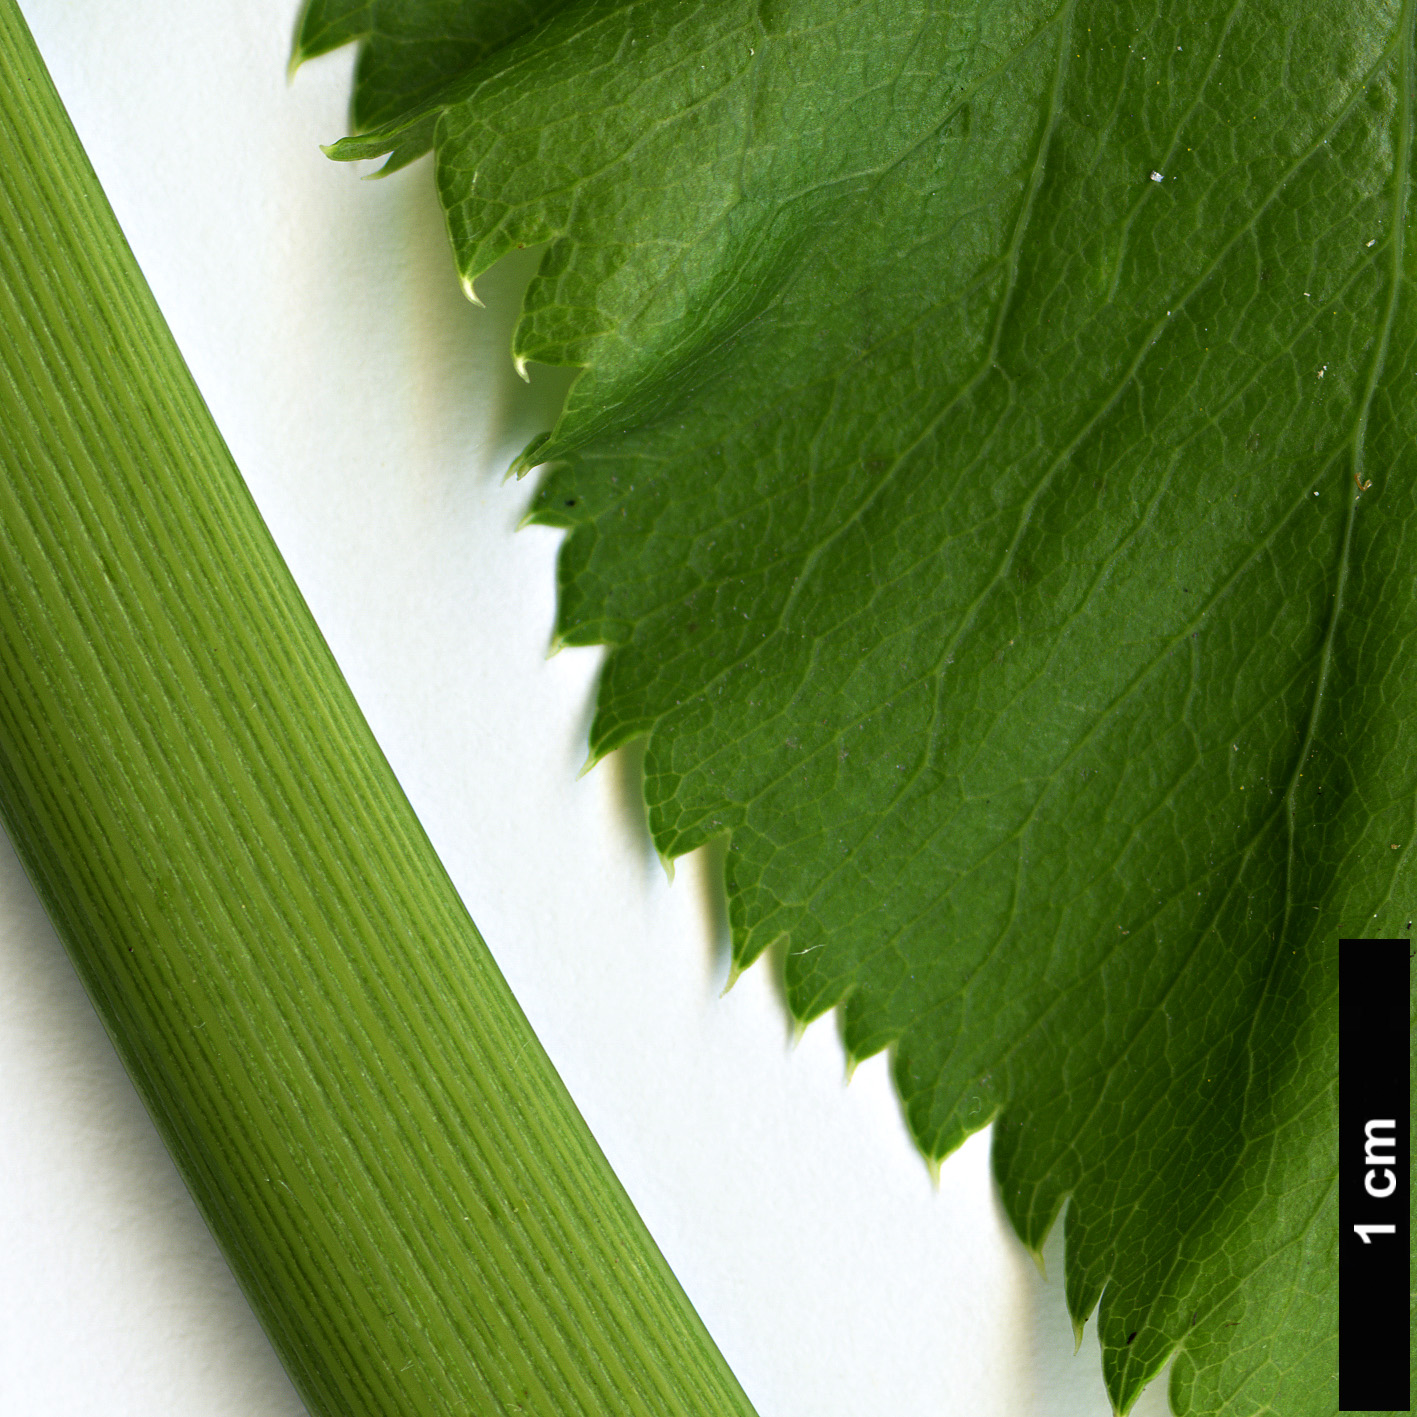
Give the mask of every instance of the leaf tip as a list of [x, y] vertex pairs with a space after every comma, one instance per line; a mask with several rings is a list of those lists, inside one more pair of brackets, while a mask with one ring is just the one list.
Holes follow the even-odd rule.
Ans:
[[513, 354], [513, 362], [517, 375], [526, 383], [530, 382], [529, 374], [527, 368], [527, 361], [521, 354]]
[[937, 1194], [939, 1191], [942, 1166], [942, 1158], [932, 1155], [925, 1155], [925, 1162], [932, 1187]]
[[460, 285], [466, 299], [476, 307], [485, 308], [484, 303], [477, 294], [475, 290], [473, 277], [466, 274], [460, 274]]
[[736, 961], [731, 964], [725, 984], [720, 993], [720, 998], [726, 997], [733, 988], [742, 974], [742, 968]]
[[672, 886], [675, 875], [675, 867], [673, 858], [663, 853], [659, 853], [659, 861], [665, 872], [668, 883]]
[[807, 1021], [794, 1017], [792, 1021], [791, 1041], [790, 1046], [794, 1049], [799, 1045], [807, 1029]]

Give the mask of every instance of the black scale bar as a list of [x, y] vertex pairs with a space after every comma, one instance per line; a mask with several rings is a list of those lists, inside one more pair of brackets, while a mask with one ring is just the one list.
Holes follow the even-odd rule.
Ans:
[[1408, 1316], [1410, 1231], [1409, 1154], [1410, 1102], [1409, 1005], [1410, 940], [1340, 940], [1339, 1007], [1339, 1407], [1341, 1411], [1404, 1412], [1410, 1411], [1409, 1322]]

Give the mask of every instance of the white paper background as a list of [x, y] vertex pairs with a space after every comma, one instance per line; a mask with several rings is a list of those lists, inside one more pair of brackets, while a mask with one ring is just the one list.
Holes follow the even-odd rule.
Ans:
[[[529, 390], [515, 378], [505, 351], [528, 260], [482, 281], [485, 313], [465, 303], [454, 279], [426, 162], [386, 182], [362, 183], [317, 148], [343, 132], [350, 55], [313, 62], [287, 88], [284, 71], [295, 1], [24, 0], [23, 9], [120, 220], [237, 461], [398, 775], [521, 1002], [637, 1206], [763, 1417], [1106, 1416], [1092, 1327], [1077, 1358], [1062, 1301], [1060, 1226], [1045, 1283], [1008, 1230], [990, 1187], [985, 1134], [948, 1161], [937, 1193], [907, 1139], [881, 1057], [862, 1065], [848, 1090], [835, 1024], [821, 1020], [794, 1050], [771, 962], [760, 963], [722, 1000], [726, 958], [715, 862], [683, 860], [671, 888], [650, 850], [637, 799], [638, 758], [622, 752], [578, 782], [599, 652], [544, 653], [553, 617], [555, 532], [513, 532], [531, 487], [501, 482], [507, 462], [553, 416], [565, 375], [534, 367]], [[0, 843], [0, 1411], [7, 1417], [297, 1417], [303, 1411], [152, 1130], [7, 844]], [[1135, 1412], [1165, 1413], [1164, 1380], [1153, 1385]]]

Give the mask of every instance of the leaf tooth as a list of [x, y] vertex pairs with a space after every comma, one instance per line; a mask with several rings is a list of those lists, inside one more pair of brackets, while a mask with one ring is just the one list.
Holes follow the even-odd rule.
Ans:
[[532, 439], [523, 451], [509, 466], [507, 477], [520, 477], [547, 461], [540, 456], [540, 452], [550, 440], [550, 433], [543, 432]]
[[[1048, 1279], [1045, 1256], [1042, 1247], [1024, 1245], [1044, 1281]], [[1077, 1343], [1081, 1342], [1081, 1330], [1075, 1318], [1073, 1324], [1074, 1335]]]

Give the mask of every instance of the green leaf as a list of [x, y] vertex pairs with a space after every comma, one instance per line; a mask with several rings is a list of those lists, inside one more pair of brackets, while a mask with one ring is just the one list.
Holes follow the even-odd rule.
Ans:
[[300, 17], [291, 66], [351, 42], [361, 41], [351, 108], [354, 129], [362, 130], [393, 119], [420, 104], [499, 46], [564, 7], [568, 0], [412, 0], [311, 0]]
[[1411, 581], [1417, 529], [1417, 243], [1410, 239], [1415, 1], [1226, 4], [878, 3], [582, 0], [512, 37], [508, 28], [433, 98], [410, 88], [402, 116], [332, 152], [405, 161], [434, 143], [439, 187], [465, 288], [510, 248], [548, 243], [513, 342], [516, 360], [582, 366], [558, 425], [518, 465], [547, 464], [530, 518], [569, 530], [560, 561], [559, 642], [610, 645], [590, 740], [595, 758], [643, 734], [650, 828], [666, 858], [724, 835], [735, 967], [786, 938], [789, 1005], [803, 1022], [837, 1007], [852, 1060], [889, 1048], [910, 1128], [931, 1159], [994, 1119], [996, 1175], [1014, 1227], [1035, 1252], [1067, 1202], [1067, 1303], [1078, 1327], [1098, 1304], [1106, 1386], [1121, 1411], [1174, 1354], [1170, 1396], [1178, 1413], [1332, 1413], [1336, 1402], [1336, 955], [1339, 936], [1407, 934], [1417, 893], [1417, 607]]

